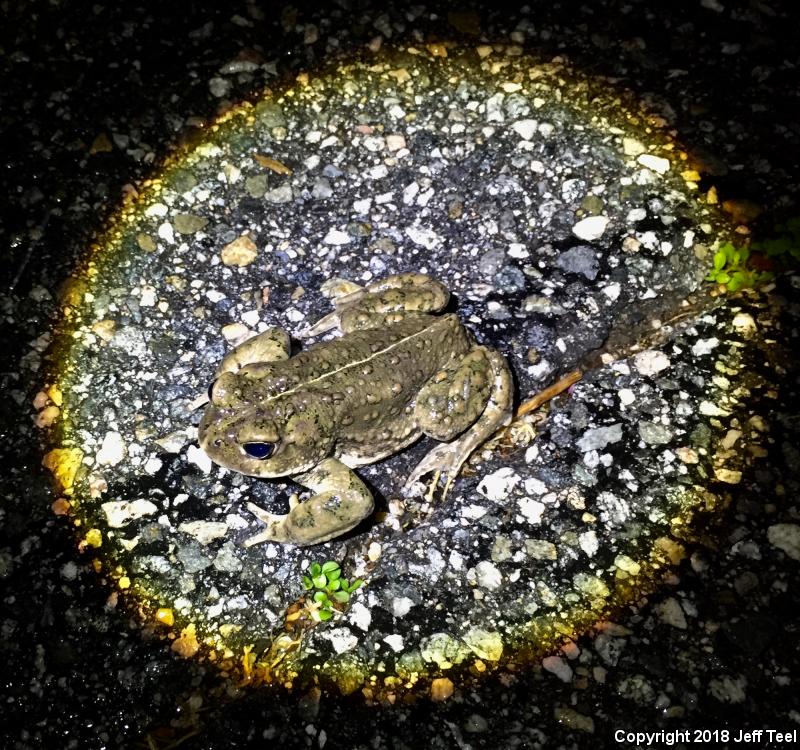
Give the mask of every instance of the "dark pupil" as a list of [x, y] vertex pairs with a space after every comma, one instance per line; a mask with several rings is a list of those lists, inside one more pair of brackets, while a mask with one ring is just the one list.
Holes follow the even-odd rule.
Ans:
[[215, 381], [213, 381], [209, 384], [207, 394], [210, 402], [212, 399], [213, 388], [215, 383]]
[[251, 457], [261, 460], [268, 458], [272, 455], [274, 448], [274, 444], [263, 442], [251, 442], [243, 444], [244, 452]]

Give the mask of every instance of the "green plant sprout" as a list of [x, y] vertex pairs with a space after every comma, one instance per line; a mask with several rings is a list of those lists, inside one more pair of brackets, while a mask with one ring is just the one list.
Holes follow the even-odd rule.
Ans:
[[[749, 246], [737, 247], [729, 242], [722, 244], [715, 253], [713, 259], [713, 266], [706, 277], [707, 281], [715, 282], [725, 287], [727, 291], [734, 292], [745, 287], [752, 287], [772, 279], [774, 275], [771, 271], [755, 269], [754, 265], [777, 270], [796, 269], [800, 263], [800, 216], [794, 216], [781, 223], [774, 226], [774, 235], [763, 239], [753, 239]], [[757, 257], [753, 263], [753, 253]]]
[[726, 291], [733, 292], [743, 288], [752, 287], [771, 278], [772, 274], [755, 270], [747, 266], [750, 255], [750, 249], [746, 246], [737, 247], [727, 241], [719, 247], [713, 258], [713, 266], [706, 277], [707, 281], [715, 282], [726, 287]]
[[307, 575], [303, 575], [302, 579], [305, 590], [309, 592], [313, 591], [312, 597], [313, 605], [308, 607], [312, 618], [316, 621], [326, 621], [331, 619], [337, 610], [334, 604], [344, 604], [349, 601], [351, 593], [361, 586], [363, 582], [361, 579], [356, 579], [351, 583], [341, 577], [341, 569], [339, 564], [334, 561], [330, 560], [322, 564], [314, 562], [309, 568]]

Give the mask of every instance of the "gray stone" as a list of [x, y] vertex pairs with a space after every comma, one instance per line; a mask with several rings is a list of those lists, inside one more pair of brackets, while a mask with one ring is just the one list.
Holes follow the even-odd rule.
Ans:
[[589, 280], [593, 280], [597, 277], [599, 270], [599, 262], [593, 249], [587, 245], [578, 245], [567, 250], [560, 254], [556, 260], [555, 265], [562, 270], [566, 272], [581, 275]]
[[608, 444], [619, 442], [623, 437], [622, 423], [615, 423], [608, 426], [594, 428], [587, 430], [577, 442], [577, 447], [583, 452], [587, 452], [591, 450], [599, 450], [605, 448]]
[[672, 431], [660, 424], [644, 420], [639, 422], [638, 426], [639, 434], [642, 440], [648, 444], [657, 445], [665, 444], [671, 441], [673, 436]]

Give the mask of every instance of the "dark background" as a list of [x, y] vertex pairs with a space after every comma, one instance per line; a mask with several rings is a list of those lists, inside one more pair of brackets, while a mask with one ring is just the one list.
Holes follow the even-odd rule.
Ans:
[[[436, 3], [407, 7], [369, 2], [300, 3], [12, 2], [0, 2], [0, 136], [2, 140], [0, 267], [3, 399], [0, 412], [3, 499], [0, 532], [0, 724], [0, 748], [90, 748], [135, 746], [164, 748], [184, 736], [183, 748], [320, 746], [323, 728], [327, 747], [462, 747], [615, 746], [614, 729], [798, 728], [800, 707], [783, 682], [798, 679], [796, 563], [763, 542], [761, 560], [749, 559], [730, 551], [742, 528], [759, 540], [770, 522], [753, 498], [743, 496], [679, 571], [674, 589], [699, 609], [685, 632], [668, 627], [651, 615], [659, 595], [616, 619], [631, 631], [622, 657], [603, 687], [582, 691], [535, 670], [461, 694], [443, 706], [367, 708], [359, 698], [332, 700], [261, 691], [223, 700], [218, 675], [171, 655], [165, 644], [148, 638], [121, 610], [105, 606], [109, 594], [76, 551], [69, 526], [54, 517], [29, 406], [36, 389], [17, 362], [54, 323], [58, 289], [129, 188], [156, 170], [160, 160], [220, 110], [278, 80], [261, 68], [249, 73], [219, 72], [231, 60], [276, 61], [276, 71], [289, 73], [363, 46], [379, 33], [373, 22], [383, 14], [406, 28], [396, 39], [508, 40], [508, 33], [527, 18], [526, 46], [547, 55], [565, 55], [585, 73], [609, 76], [647, 100], [673, 111], [677, 136], [705, 165], [703, 189], [715, 185], [730, 214], [765, 235], [783, 218], [797, 215], [800, 144], [798, 72], [800, 15], [791, 2], [530, 2], [526, 11], [497, 4]], [[775, 437], [771, 483], [787, 488], [770, 500], [796, 504], [796, 425], [784, 419]], [[615, 689], [621, 680], [638, 675], [683, 701], [683, 716], [633, 702]], [[709, 680], [725, 673], [746, 676], [746, 700], [733, 706], [715, 699], [706, 688]], [[555, 721], [553, 706], [567, 706], [595, 718], [594, 735]], [[219, 76], [231, 86], [224, 98], [211, 94], [208, 81]], [[319, 28], [318, 41], [306, 44], [307, 23]], [[489, 722], [484, 731], [475, 731], [474, 713]]]

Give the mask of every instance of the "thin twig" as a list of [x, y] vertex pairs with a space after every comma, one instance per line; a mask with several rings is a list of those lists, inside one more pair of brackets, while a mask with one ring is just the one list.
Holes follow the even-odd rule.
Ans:
[[580, 370], [574, 370], [555, 383], [521, 404], [517, 410], [514, 418], [516, 419], [535, 410], [547, 402], [559, 395], [581, 379], [584, 373]]

